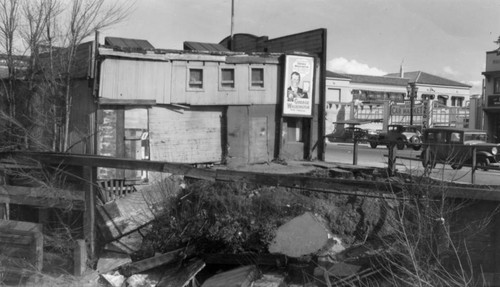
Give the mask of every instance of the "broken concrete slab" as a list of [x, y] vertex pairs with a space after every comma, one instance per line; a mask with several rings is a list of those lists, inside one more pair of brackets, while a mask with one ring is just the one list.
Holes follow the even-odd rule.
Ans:
[[209, 278], [203, 283], [201, 287], [247, 287], [251, 286], [252, 282], [259, 278], [259, 271], [255, 265], [249, 265], [230, 270], [225, 272], [220, 273]]
[[184, 287], [188, 285], [201, 270], [205, 267], [205, 262], [201, 261], [203, 260], [196, 259], [179, 269], [178, 267], [168, 269], [163, 275], [156, 287]]
[[113, 252], [107, 252], [105, 251], [100, 257], [97, 264], [96, 270], [101, 274], [110, 272], [111, 271], [115, 270], [124, 265], [132, 262], [130, 255], [121, 253]]
[[307, 212], [302, 215], [295, 218], [278, 228], [276, 235], [269, 247], [269, 253], [279, 253], [296, 258], [315, 253], [322, 249], [328, 242], [329, 232], [324, 221], [310, 212]]

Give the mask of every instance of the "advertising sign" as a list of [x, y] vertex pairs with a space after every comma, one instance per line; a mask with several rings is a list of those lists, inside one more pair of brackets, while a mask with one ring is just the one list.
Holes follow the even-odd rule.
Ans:
[[300, 117], [308, 117], [312, 116], [314, 77], [314, 58], [308, 56], [286, 55], [285, 58], [285, 72], [283, 102], [283, 116]]

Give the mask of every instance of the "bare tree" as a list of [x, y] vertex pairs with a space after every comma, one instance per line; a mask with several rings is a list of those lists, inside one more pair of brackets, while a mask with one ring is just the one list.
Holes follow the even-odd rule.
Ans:
[[69, 130], [72, 100], [71, 87], [72, 71], [74, 64], [76, 49], [85, 39], [97, 31], [107, 28], [124, 20], [127, 16], [131, 7], [131, 3], [124, 4], [117, 1], [112, 4], [105, 0], [74, 0], [71, 5], [70, 15], [67, 27], [63, 34], [63, 41], [67, 50], [65, 62], [64, 81], [65, 109], [64, 118], [65, 116], [64, 128], [63, 151], [66, 151], [69, 145]]
[[[14, 83], [16, 79], [15, 71], [16, 71], [14, 55], [14, 46], [15, 36], [18, 26], [18, 16], [19, 0], [0, 0], [0, 42], [4, 55], [7, 68], [7, 75], [6, 80], [2, 80], [4, 94], [8, 104], [8, 115], [12, 120], [16, 114], [16, 98], [14, 94]], [[9, 138], [9, 142], [13, 135], [12, 130], [14, 126], [11, 121], [8, 121], [7, 126]]]

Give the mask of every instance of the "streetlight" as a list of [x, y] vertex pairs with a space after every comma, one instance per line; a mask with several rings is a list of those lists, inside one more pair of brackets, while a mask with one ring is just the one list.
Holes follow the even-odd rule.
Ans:
[[410, 125], [413, 125], [413, 110], [415, 98], [417, 94], [418, 88], [413, 84], [408, 84], [407, 87], [407, 92], [408, 96], [410, 99]]

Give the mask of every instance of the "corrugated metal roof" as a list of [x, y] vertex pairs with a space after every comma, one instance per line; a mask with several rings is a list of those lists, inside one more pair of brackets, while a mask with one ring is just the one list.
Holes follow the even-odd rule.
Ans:
[[[415, 71], [411, 72], [404, 72], [404, 78], [409, 80], [410, 83], [425, 84], [433, 85], [444, 86], [465, 87], [470, 88], [473, 86], [468, 85], [455, 81], [444, 78], [420, 71]], [[385, 75], [391, 77], [397, 77], [401, 74], [397, 73], [392, 73]]]
[[105, 37], [105, 45], [110, 46], [123, 48], [130, 49], [153, 50], [155, 49], [153, 45], [148, 42], [147, 40], [135, 39], [131, 39], [115, 37]]
[[199, 42], [185, 41], [184, 44], [184, 50], [199, 51], [221, 52], [231, 51], [222, 45], [214, 43], [205, 43]]

